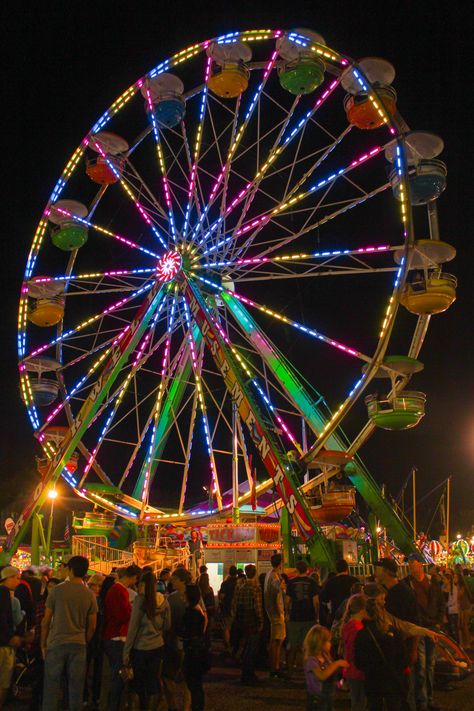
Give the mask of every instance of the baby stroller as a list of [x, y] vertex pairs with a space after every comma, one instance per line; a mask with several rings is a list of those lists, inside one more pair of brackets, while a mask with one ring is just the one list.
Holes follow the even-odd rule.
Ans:
[[460, 681], [466, 678], [472, 670], [472, 666], [470, 658], [461, 645], [447, 635], [442, 633], [438, 633], [436, 652], [435, 675], [435, 680], [438, 685], [445, 685], [455, 681]]
[[17, 654], [10, 691], [11, 698], [19, 701], [31, 703], [33, 699], [33, 691], [38, 682], [38, 675], [41, 674], [41, 663], [35, 658], [29, 655], [26, 650], [20, 649]]

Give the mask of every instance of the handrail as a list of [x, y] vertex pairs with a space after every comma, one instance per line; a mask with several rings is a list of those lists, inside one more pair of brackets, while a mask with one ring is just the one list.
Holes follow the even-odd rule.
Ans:
[[109, 574], [114, 567], [124, 567], [133, 563], [133, 555], [130, 551], [126, 551], [109, 547], [106, 536], [72, 536], [72, 551], [73, 555], [81, 555], [88, 558], [90, 569], [100, 573]]

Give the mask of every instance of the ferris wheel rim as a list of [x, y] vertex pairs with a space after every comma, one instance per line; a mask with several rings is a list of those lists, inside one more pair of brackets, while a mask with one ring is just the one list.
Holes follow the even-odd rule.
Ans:
[[[154, 72], [158, 72], [158, 67], [163, 68], [159, 71], [164, 71], [166, 64], [171, 60], [167, 60], [156, 67], [146, 75], [140, 79], [114, 102], [113, 103], [106, 114], [112, 110], [119, 104], [122, 97], [126, 97], [127, 100], [140, 89], [148, 76], [152, 77]], [[79, 160], [82, 156], [78, 151], [82, 150], [83, 153], [87, 144], [85, 142], [86, 140], [90, 141], [90, 137], [94, 135], [94, 130], [100, 123], [102, 119], [99, 119], [87, 136], [73, 155], [66, 168], [66, 172], [71, 168], [71, 164], [75, 168], [79, 162]], [[213, 40], [207, 40], [200, 44], [198, 49], [198, 45], [193, 45], [189, 52], [189, 58], [192, 58], [196, 54], [205, 50]], [[59, 196], [56, 187], [45, 209], [45, 215], [57, 201]], [[342, 67], [358, 66], [349, 59], [335, 53], [331, 56], [340, 57], [340, 62]], [[384, 345], [379, 345], [379, 347], [371, 360], [374, 362], [382, 357], [384, 352]], [[396, 286], [397, 290], [402, 283], [407, 269], [405, 261], [405, 264], [399, 272], [400, 277]], [[72, 257], [68, 267], [68, 271], [65, 276], [70, 280], [74, 263], [74, 258]], [[176, 241], [173, 237], [173, 231], [172, 228], [169, 235], [168, 233], [168, 245]], [[44, 216], [39, 226], [40, 232], [44, 227]], [[322, 55], [332, 52], [332, 50], [325, 50], [321, 49]], [[273, 36], [274, 38], [279, 36], [279, 31], [274, 31]], [[157, 255], [155, 254], [150, 254], [150, 259], [155, 259]], [[28, 273], [29, 267], [27, 266], [28, 280], [30, 277], [32, 272]], [[129, 93], [132, 87], [134, 88], [133, 94]], [[20, 362], [24, 363], [24, 354]], [[179, 53], [174, 57], [179, 57], [179, 55], [184, 53]], [[95, 145], [91, 146], [95, 149], [98, 149]], [[402, 179], [405, 180], [405, 174], [403, 174]], [[388, 345], [388, 336], [385, 343]], [[376, 89], [374, 93], [375, 97], [377, 94]], [[183, 56], [187, 57], [186, 52]], [[240, 33], [241, 35], [245, 35], [245, 33]], [[407, 233], [408, 239], [410, 235]], [[154, 75], [156, 76], [160, 74], [159, 73]], [[392, 128], [396, 128], [393, 125]], [[60, 349], [61, 345], [58, 346]], [[409, 243], [409, 238], [407, 243]]]

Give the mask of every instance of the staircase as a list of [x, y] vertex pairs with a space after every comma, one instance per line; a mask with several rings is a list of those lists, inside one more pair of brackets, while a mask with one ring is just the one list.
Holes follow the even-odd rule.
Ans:
[[89, 561], [89, 569], [96, 573], [101, 573], [108, 576], [114, 568], [125, 567], [131, 565], [134, 561], [132, 552], [116, 549], [109, 546], [106, 536], [78, 536], [76, 535], [72, 537], [72, 555], [78, 555], [86, 557]]

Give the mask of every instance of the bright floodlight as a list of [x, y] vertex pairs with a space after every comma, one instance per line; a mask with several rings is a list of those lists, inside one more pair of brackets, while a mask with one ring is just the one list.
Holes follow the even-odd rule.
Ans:
[[58, 496], [58, 492], [54, 489], [50, 489], [48, 492], [48, 498], [52, 500], [55, 500]]

